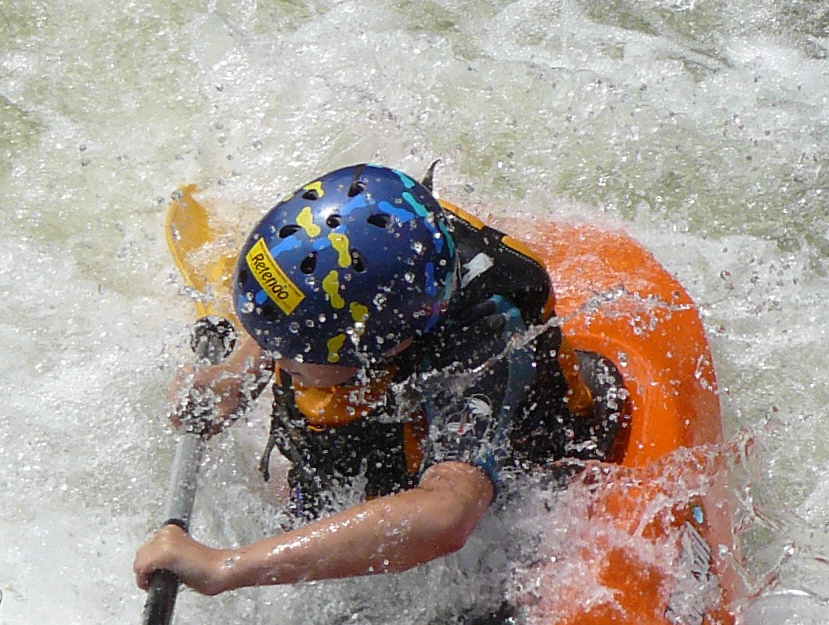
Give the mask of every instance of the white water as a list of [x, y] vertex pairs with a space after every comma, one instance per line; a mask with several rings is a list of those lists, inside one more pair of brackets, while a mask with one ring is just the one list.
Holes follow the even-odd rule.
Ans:
[[[701, 306], [718, 367], [728, 438], [753, 441], [734, 481], [753, 508], [743, 514], [747, 578], [761, 595], [741, 605], [748, 622], [807, 624], [829, 622], [829, 474], [826, 307], [829, 246], [829, 11], [818, 2], [766, 0], [642, 0], [373, 2], [216, 0], [192, 6], [165, 0], [135, 3], [52, 0], [24, 3], [0, 1], [0, 288], [4, 306], [0, 334], [0, 495], [0, 624], [137, 622], [144, 599], [131, 580], [132, 555], [158, 522], [175, 440], [164, 418], [166, 390], [175, 365], [188, 355], [184, 346], [191, 306], [180, 293], [162, 236], [168, 195], [184, 182], [197, 182], [215, 202], [238, 207], [243, 222], [310, 177], [340, 165], [369, 159], [421, 174], [433, 158], [444, 159], [436, 180], [442, 196], [473, 209], [578, 217], [601, 223], [624, 224], [682, 279]], [[498, 569], [500, 529], [491, 521], [462, 555], [403, 576], [239, 592], [211, 600], [184, 592], [177, 609], [178, 623], [413, 623], [461, 597], [472, 603], [489, 592], [462, 574], [466, 561], [488, 552]], [[255, 476], [265, 409], [210, 446], [193, 532], [222, 546], [247, 541], [266, 532], [280, 494], [262, 485]]]

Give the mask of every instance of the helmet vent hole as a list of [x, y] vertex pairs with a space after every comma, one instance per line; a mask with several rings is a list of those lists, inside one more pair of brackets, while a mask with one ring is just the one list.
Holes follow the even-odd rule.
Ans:
[[302, 198], [309, 201], [314, 201], [320, 198], [319, 192], [315, 189], [308, 189], [303, 193]]
[[374, 214], [367, 217], [367, 222], [371, 225], [384, 229], [388, 228], [391, 222], [391, 216], [387, 214]]
[[366, 187], [366, 183], [361, 180], [355, 180], [351, 185], [348, 191], [348, 197], [354, 197], [364, 192]]
[[350, 252], [352, 262], [352, 266], [356, 272], [361, 273], [366, 270], [366, 263], [364, 258], [362, 254], [357, 250], [352, 249]]
[[333, 229], [337, 228], [342, 222], [342, 218], [338, 215], [330, 215], [325, 222], [327, 226]]
[[293, 235], [300, 230], [300, 226], [295, 224], [290, 225], [286, 225], [279, 229], [278, 236], [283, 239]]
[[307, 275], [313, 273], [316, 267], [317, 261], [317, 256], [316, 252], [312, 252], [301, 262], [299, 267], [302, 272]]

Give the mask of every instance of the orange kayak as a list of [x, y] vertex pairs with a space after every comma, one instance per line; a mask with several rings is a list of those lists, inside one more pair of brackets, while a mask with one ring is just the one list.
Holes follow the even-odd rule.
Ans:
[[[529, 602], [538, 622], [551, 625], [727, 625], [735, 622], [728, 608], [734, 597], [737, 577], [730, 565], [735, 549], [722, 448], [723, 432], [713, 360], [697, 309], [684, 287], [639, 244], [623, 232], [603, 230], [591, 225], [539, 222], [509, 218], [493, 225], [529, 246], [546, 264], [556, 292], [556, 312], [574, 349], [595, 352], [611, 360], [620, 372], [629, 396], [625, 402], [626, 442], [614, 465], [600, 464], [586, 470], [573, 487], [582, 495], [574, 510], [564, 503], [564, 514], [584, 514], [583, 527], [567, 541], [569, 554], [551, 554], [549, 563], [536, 572], [540, 589]], [[562, 561], [568, 558], [579, 560], [576, 567]]]

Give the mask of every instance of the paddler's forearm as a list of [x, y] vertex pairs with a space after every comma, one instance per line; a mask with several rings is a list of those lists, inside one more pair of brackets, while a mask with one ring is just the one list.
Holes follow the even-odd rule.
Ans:
[[401, 571], [455, 551], [464, 545], [491, 501], [493, 490], [491, 480], [477, 469], [463, 463], [444, 463], [431, 468], [417, 489], [366, 502], [339, 514], [285, 534], [273, 537], [238, 550], [222, 550], [221, 587], [225, 590], [247, 586], [282, 584]]

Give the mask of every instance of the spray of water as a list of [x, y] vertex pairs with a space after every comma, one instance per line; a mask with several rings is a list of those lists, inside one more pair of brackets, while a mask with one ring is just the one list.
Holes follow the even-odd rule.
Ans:
[[[442, 158], [435, 185], [441, 195], [479, 213], [578, 219], [628, 227], [688, 286], [698, 303], [713, 343], [729, 441], [752, 440], [751, 453], [734, 452], [735, 490], [741, 494], [739, 524], [746, 560], [743, 575], [754, 594], [740, 607], [748, 623], [826, 623], [827, 415], [825, 314], [829, 149], [826, 91], [829, 12], [819, 3], [765, 1], [515, 0], [424, 3], [303, 1], [262, 4], [238, 0], [212, 0], [199, 7], [154, 0], [137, 5], [50, 0], [4, 6], [0, 20], [0, 288], [4, 304], [0, 330], [0, 468], [4, 499], [0, 512], [0, 622], [20, 624], [134, 620], [144, 602], [130, 575], [133, 550], [156, 527], [174, 447], [165, 398], [172, 371], [185, 359], [192, 305], [168, 259], [161, 227], [173, 190], [194, 181], [240, 233], [287, 191], [312, 175], [358, 161], [380, 161], [421, 176], [435, 157]], [[219, 619], [229, 623], [422, 623], [446, 614], [457, 603], [484, 603], [499, 593], [496, 575], [469, 575], [467, 571], [516, 567], [515, 582], [529, 588], [521, 549], [494, 549], [505, 529], [490, 518], [466, 551], [402, 576], [235, 592], [209, 602], [186, 591], [179, 601], [180, 624]], [[268, 419], [264, 402], [230, 433], [210, 443], [192, 531], [214, 545], [240, 544], [274, 531], [284, 490], [262, 484], [255, 470]], [[544, 509], [513, 542], [540, 535], [569, 554]], [[576, 510], [590, 494], [576, 489], [555, 504]], [[567, 530], [584, 539], [595, 530], [575, 523]], [[275, 458], [273, 484], [286, 466]]]

